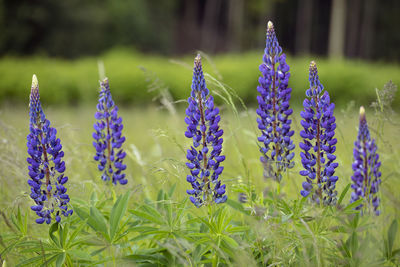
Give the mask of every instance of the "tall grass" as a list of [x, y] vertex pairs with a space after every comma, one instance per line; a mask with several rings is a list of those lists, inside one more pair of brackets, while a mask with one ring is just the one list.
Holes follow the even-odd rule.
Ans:
[[[26, 182], [25, 141], [28, 120], [27, 109], [2, 109], [0, 116], [1, 126], [0, 155], [0, 211], [0, 256], [10, 266], [91, 266], [96, 265], [121, 266], [266, 266], [370, 266], [377, 265], [396, 266], [399, 262], [400, 244], [396, 227], [400, 216], [398, 192], [400, 188], [398, 164], [400, 157], [400, 146], [396, 139], [400, 120], [395, 115], [390, 123], [386, 122], [378, 140], [382, 161], [382, 216], [359, 216], [353, 209], [356, 205], [348, 205], [350, 193], [348, 187], [351, 180], [352, 144], [355, 139], [358, 114], [355, 108], [345, 110], [337, 109], [338, 133], [337, 157], [340, 165], [337, 170], [338, 177], [339, 205], [335, 207], [321, 208], [309, 203], [299, 195], [302, 179], [298, 172], [301, 168], [297, 158], [295, 167], [284, 179], [280, 195], [276, 193], [276, 184], [270, 180], [264, 180], [257, 147], [254, 110], [238, 111], [229, 105], [223, 105], [222, 126], [225, 130], [225, 172], [221, 178], [227, 185], [229, 199], [227, 204], [211, 210], [194, 208], [187, 200], [186, 189], [185, 147], [190, 144], [183, 137], [185, 126], [183, 120], [183, 105], [177, 104], [176, 115], [152, 107], [120, 110], [125, 122], [126, 145], [128, 155], [126, 159], [128, 186], [111, 189], [103, 184], [96, 169], [91, 142], [91, 125], [94, 121], [94, 107], [66, 108], [60, 107], [47, 109], [47, 114], [63, 140], [71, 200], [75, 213], [60, 224], [54, 224], [50, 227], [35, 224], [30, 210], [29, 187]], [[382, 118], [370, 116], [371, 128], [376, 129]], [[298, 144], [299, 116], [294, 115], [294, 127]], [[238, 199], [240, 193], [246, 195], [247, 203], [240, 203]], [[224, 96], [224, 90], [209, 86]]]

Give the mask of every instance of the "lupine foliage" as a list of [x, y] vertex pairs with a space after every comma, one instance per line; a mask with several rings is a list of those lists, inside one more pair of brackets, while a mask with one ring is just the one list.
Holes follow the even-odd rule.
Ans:
[[225, 192], [226, 186], [218, 179], [224, 168], [221, 164], [225, 159], [225, 155], [221, 155], [223, 140], [223, 130], [218, 126], [221, 119], [218, 107], [215, 107], [213, 98], [210, 94], [205, 82], [200, 55], [196, 56], [194, 63], [193, 78], [191, 88], [191, 94], [188, 100], [189, 107], [186, 110], [186, 116], [185, 121], [188, 126], [184, 136], [193, 140], [193, 145], [187, 151], [187, 156], [188, 162], [186, 164], [190, 171], [190, 175], [187, 175], [187, 180], [191, 185], [193, 189], [187, 190], [193, 204], [197, 207], [204, 205], [209, 205], [213, 202], [217, 203], [224, 203], [227, 199]]
[[357, 139], [354, 144], [354, 153], [353, 151], [354, 160], [352, 167], [354, 173], [351, 178], [353, 183], [350, 187], [354, 190], [351, 195], [351, 204], [361, 198], [365, 201], [361, 204], [356, 208], [364, 211], [362, 212], [369, 212], [373, 211], [377, 215], [381, 214], [378, 208], [380, 200], [378, 196], [379, 186], [381, 182], [381, 174], [380, 169], [381, 163], [379, 159], [379, 155], [377, 152], [376, 140], [371, 138], [366, 118], [364, 107], [360, 107], [360, 119]]
[[306, 98], [303, 103], [304, 109], [301, 113], [302, 118], [301, 123], [303, 130], [299, 133], [303, 140], [299, 145], [304, 152], [300, 153], [302, 164], [305, 170], [299, 171], [301, 175], [306, 177], [306, 181], [302, 185], [301, 195], [305, 197], [312, 193], [311, 198], [317, 203], [322, 203], [325, 205], [335, 205], [337, 201], [337, 193], [335, 185], [338, 179], [334, 174], [335, 170], [338, 166], [335, 155], [337, 139], [335, 138], [336, 120], [333, 114], [335, 106], [330, 100], [329, 93], [324, 88], [319, 79], [316, 63], [312, 60], [309, 70], [309, 76], [310, 88], [306, 90]]
[[293, 112], [289, 104], [292, 89], [288, 87], [290, 74], [289, 67], [286, 63], [286, 56], [279, 45], [272, 22], [268, 22], [265, 53], [263, 59], [264, 63], [259, 66], [262, 75], [259, 79], [259, 85], [257, 89], [260, 95], [257, 96], [259, 106], [257, 110], [258, 118], [257, 117], [258, 127], [263, 134], [257, 140], [263, 144], [260, 148], [262, 155], [260, 159], [264, 165], [265, 171], [265, 175], [279, 181], [282, 179], [282, 174], [286, 169], [294, 166], [293, 158], [295, 145], [292, 139], [294, 132], [290, 127], [292, 120], [288, 118]]
[[65, 185], [69, 179], [64, 174], [66, 168], [63, 159], [64, 154], [60, 139], [56, 137], [57, 130], [50, 126], [50, 121], [46, 117], [41, 106], [38, 81], [36, 75], [33, 75], [32, 82], [29, 105], [29, 115], [30, 119], [29, 130], [30, 132], [27, 137], [27, 144], [29, 157], [27, 158], [29, 173], [29, 178], [28, 183], [31, 187], [30, 197], [34, 200], [36, 205], [30, 207], [41, 218], [35, 219], [38, 224], [46, 223], [50, 224], [53, 218], [58, 223], [61, 219], [60, 215], [68, 216], [73, 213], [72, 209], [68, 209], [68, 204], [70, 200]]

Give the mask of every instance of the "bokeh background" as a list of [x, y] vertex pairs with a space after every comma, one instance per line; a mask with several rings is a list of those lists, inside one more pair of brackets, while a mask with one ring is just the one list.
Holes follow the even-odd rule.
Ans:
[[75, 105], [96, 102], [98, 79], [104, 74], [110, 78], [114, 98], [123, 105], [140, 105], [153, 103], [161, 88], [167, 88], [173, 100], [185, 99], [190, 88], [192, 60], [197, 52], [201, 51], [205, 57], [205, 69], [211, 76], [229, 86], [249, 105], [255, 104], [256, 88], [265, 40], [265, 30], [268, 19], [274, 22], [279, 41], [288, 57], [288, 62], [292, 69], [293, 105], [301, 104], [307, 84], [308, 63], [313, 59], [317, 61], [323, 83], [338, 104], [344, 105], [353, 100], [358, 104], [369, 103], [375, 98], [375, 88], [382, 88], [387, 81], [392, 80], [396, 84], [400, 84], [400, 32], [400, 1], [396, 0], [173, 0], [166, 1], [148, 0], [74, 0], [64, 1], [42, 0], [1, 0], [0, 8], [0, 104], [25, 104], [28, 98], [31, 75], [37, 73], [41, 87], [42, 100], [48, 105]]

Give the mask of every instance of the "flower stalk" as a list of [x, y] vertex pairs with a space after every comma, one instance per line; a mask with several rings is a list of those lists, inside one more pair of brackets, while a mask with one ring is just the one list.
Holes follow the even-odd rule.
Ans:
[[293, 167], [294, 150], [295, 146], [292, 139], [294, 131], [290, 129], [292, 120], [289, 118], [293, 111], [290, 107], [289, 103], [291, 96], [291, 89], [288, 85], [290, 75], [289, 71], [289, 67], [286, 63], [286, 56], [279, 45], [272, 22], [268, 22], [267, 30], [266, 45], [263, 61], [259, 68], [262, 74], [259, 78], [259, 85], [257, 88], [259, 94], [257, 98], [259, 106], [257, 110], [257, 119], [258, 127], [261, 131], [261, 136], [257, 139], [263, 145], [259, 148], [262, 155], [260, 159], [264, 166], [264, 173], [267, 178], [272, 178], [280, 183], [283, 172]]
[[123, 125], [122, 122], [122, 118], [118, 116], [118, 108], [112, 99], [108, 78], [106, 78], [100, 82], [100, 89], [99, 102], [97, 105], [97, 112], [94, 114], [97, 121], [94, 125], [95, 132], [92, 135], [94, 139], [93, 145], [96, 150], [96, 155], [94, 156], [94, 160], [99, 162], [98, 166], [98, 170], [102, 172], [101, 178], [105, 181], [111, 181], [113, 185], [119, 184], [124, 185], [128, 182], [123, 172], [126, 168], [125, 164], [122, 163], [127, 153], [123, 151], [122, 146], [125, 141], [125, 137], [122, 134]]
[[303, 130], [299, 133], [303, 140], [299, 145], [303, 151], [300, 153], [302, 164], [304, 169], [300, 171], [301, 175], [306, 177], [306, 181], [302, 183], [303, 190], [300, 192], [303, 197], [307, 197], [311, 193], [311, 199], [318, 204], [329, 205], [335, 205], [337, 201], [337, 192], [334, 187], [339, 177], [334, 175], [335, 170], [338, 166], [335, 155], [337, 139], [334, 138], [336, 126], [336, 120], [333, 114], [335, 106], [330, 100], [329, 93], [325, 90], [320, 82], [316, 63], [312, 60], [309, 70], [309, 76], [310, 88], [306, 90], [306, 98], [303, 103], [304, 109], [301, 113], [302, 118], [301, 123]]
[[194, 63], [194, 68], [191, 95], [188, 99], [189, 106], [186, 110], [186, 116], [185, 121], [188, 126], [184, 136], [193, 140], [193, 145], [187, 151], [187, 166], [190, 170], [190, 175], [187, 175], [187, 181], [192, 185], [192, 189], [186, 191], [190, 196], [190, 200], [196, 207], [200, 207], [204, 205], [212, 205], [212, 203], [222, 203], [226, 201], [227, 197], [225, 193], [226, 186], [218, 179], [223, 170], [223, 166], [219, 166], [226, 158], [222, 155], [223, 131], [219, 126], [220, 119], [219, 110], [214, 104], [214, 100], [207, 89], [203, 73], [200, 54], [196, 56]]
[[61, 215], [66, 217], [72, 215], [73, 210], [68, 208], [68, 204], [70, 200], [65, 185], [68, 181], [68, 177], [64, 175], [65, 169], [65, 163], [63, 159], [64, 154], [60, 139], [56, 137], [57, 130], [50, 126], [50, 121], [46, 117], [41, 106], [38, 81], [36, 75], [33, 75], [32, 82], [29, 105], [30, 127], [30, 132], [27, 137], [27, 145], [29, 157], [27, 158], [29, 174], [28, 184], [32, 187], [30, 196], [36, 204], [30, 207], [39, 217], [35, 222], [41, 224], [45, 222], [49, 225], [53, 219], [57, 222], [61, 221]]

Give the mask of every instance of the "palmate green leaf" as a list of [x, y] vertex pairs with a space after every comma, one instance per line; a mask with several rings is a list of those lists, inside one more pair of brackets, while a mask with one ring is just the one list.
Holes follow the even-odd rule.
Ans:
[[229, 225], [225, 230], [227, 233], [234, 234], [243, 233], [250, 230], [250, 227], [248, 226], [233, 226]]
[[5, 241], [4, 238], [4, 237], [0, 236], [0, 238], [2, 238], [6, 245], [2, 251], [0, 251], [0, 255], [3, 257], [4, 257], [11, 251], [16, 247], [24, 243], [24, 241], [25, 243], [27, 238], [18, 234], [16, 235], [12, 235], [7, 237]]
[[226, 251], [232, 252], [231, 251], [234, 253], [235, 252], [231, 250], [234, 249], [238, 247], [239, 245], [234, 239], [226, 235], [223, 235], [221, 236], [223, 241], [227, 243], [227, 245], [230, 245], [228, 246]]
[[43, 262], [44, 265], [50, 263], [56, 259], [56, 257], [61, 253], [48, 253], [48, 254], [36, 256], [22, 261], [17, 264], [16, 267], [31, 266], [36, 266]]
[[61, 247], [64, 248], [66, 247], [66, 243], [68, 235], [69, 230], [69, 226], [70, 224], [68, 223], [63, 224], [65, 225], [60, 225], [59, 229], [59, 233], [60, 237]]
[[86, 252], [87, 251], [76, 249], [70, 249], [69, 251], [68, 249], [68, 254], [72, 256], [74, 260], [78, 260], [91, 261], [91, 255]]
[[113, 240], [115, 236], [115, 234], [118, 230], [119, 223], [124, 215], [126, 211], [129, 200], [130, 194], [129, 190], [128, 192], [118, 198], [113, 207], [110, 216], [109, 220], [110, 228], [110, 236], [111, 240]]
[[363, 200], [364, 199], [360, 199], [348, 205], [343, 209], [343, 213], [350, 214], [354, 213], [356, 214], [360, 212], [358, 211], [353, 209], [355, 208], [361, 204], [362, 204]]
[[36, 241], [25, 241], [18, 244], [18, 247], [22, 247], [22, 249], [18, 250], [22, 253], [27, 253], [31, 252], [38, 253], [42, 253], [42, 251], [49, 252], [53, 252], [60, 251], [60, 247], [54, 244], [53, 242], [49, 243], [45, 241], [38, 241], [34, 240]]
[[106, 220], [99, 210], [95, 207], [90, 207], [90, 214], [88, 214], [85, 210], [78, 206], [74, 205], [74, 209], [75, 211], [81, 219], [87, 223], [91, 228], [97, 232], [101, 233], [105, 239], [106, 238], [110, 242], [110, 238], [108, 233]]
[[81, 223], [72, 233], [68, 240], [68, 242], [67, 242], [65, 247], [68, 248], [75, 246], [73, 245], [72, 245], [75, 240], [75, 239], [85, 226], [86, 225], [86, 221], [83, 222], [85, 223]]
[[48, 258], [46, 258], [46, 262], [45, 260], [41, 265], [41, 267], [48, 267], [49, 265], [50, 264], [57, 260], [58, 258], [62, 253], [58, 253], [58, 254], [51, 256]]
[[148, 211], [149, 210], [144, 211], [140, 210], [129, 210], [129, 212], [133, 214], [137, 217], [146, 221], [156, 223], [154, 224], [162, 225], [164, 224], [164, 220], [163, 222], [162, 217], [155, 209], [156, 213], [155, 214]]
[[153, 249], [149, 249], [141, 250], [137, 251], [137, 253], [130, 255], [124, 257], [123, 259], [126, 261], [137, 263], [150, 263], [155, 265], [159, 265], [168, 266], [168, 260], [163, 254], [162, 256], [162, 252], [164, 252], [167, 250], [164, 248], [155, 248]]
[[60, 243], [60, 240], [55, 236], [55, 232], [57, 232], [59, 227], [59, 225], [56, 221], [55, 223], [53, 223], [49, 229], [49, 236], [50, 238], [56, 246], [61, 248], [62, 247]]
[[90, 220], [92, 225], [95, 230], [100, 232], [108, 239], [109, 239], [106, 220], [105, 218], [101, 213], [96, 207], [91, 207], [90, 210]]
[[64, 264], [66, 258], [66, 254], [65, 252], [60, 254], [57, 257], [56, 263], [56, 267], [62, 267], [63, 263]]

